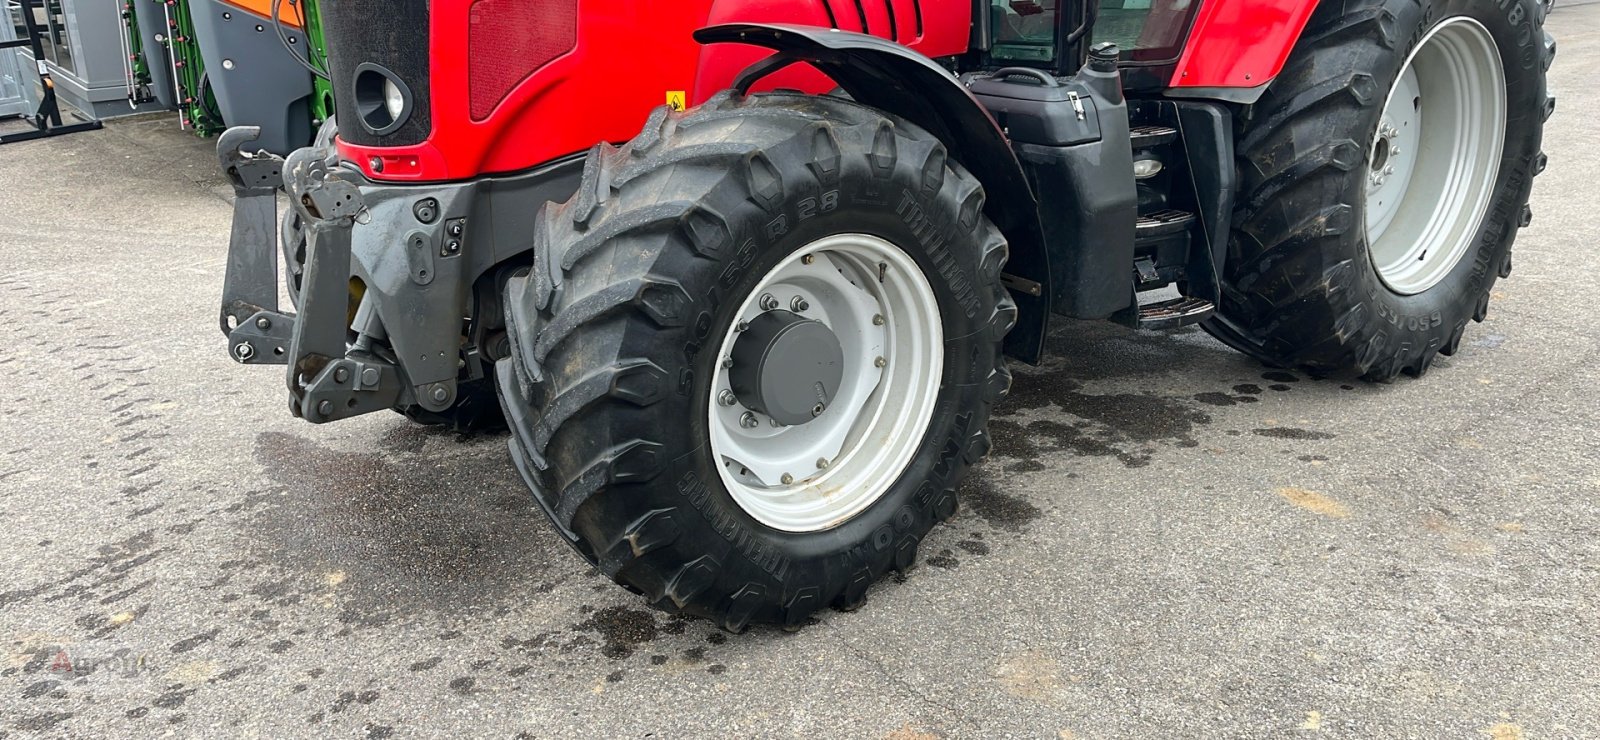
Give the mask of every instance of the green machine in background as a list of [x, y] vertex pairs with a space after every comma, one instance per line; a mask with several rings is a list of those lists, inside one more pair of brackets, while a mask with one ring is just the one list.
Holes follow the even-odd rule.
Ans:
[[211, 93], [205, 64], [192, 24], [187, 0], [125, 0], [124, 46], [129, 52], [130, 103], [138, 100], [141, 93], [138, 82], [145, 81], [145, 93], [165, 107], [179, 111], [180, 127], [208, 137], [227, 127]]
[[320, 128], [323, 123], [334, 118], [334, 99], [332, 87], [329, 78], [325, 43], [319, 10], [319, 0], [302, 0], [305, 17], [305, 26], [308, 43], [308, 61], [313, 70], [313, 94], [311, 105], [314, 128]]
[[130, 102], [144, 94], [179, 112], [181, 126], [207, 137], [233, 125], [250, 125], [262, 128], [259, 147], [283, 154], [310, 143], [322, 123], [333, 116], [333, 95], [325, 76], [326, 57], [316, 0], [126, 0], [124, 29]]
[[181, 125], [205, 137], [219, 133], [227, 127], [210, 86], [205, 61], [195, 34], [189, 3], [185, 0], [176, 0], [163, 4], [168, 16], [169, 38], [168, 48], [171, 52], [171, 64], [178, 89], [178, 108]]
[[144, 49], [144, 42], [139, 30], [134, 0], [123, 0], [120, 12], [120, 17], [123, 25], [121, 34], [124, 75], [128, 101], [131, 108], [137, 109], [139, 105], [156, 99], [152, 89], [154, 81]]

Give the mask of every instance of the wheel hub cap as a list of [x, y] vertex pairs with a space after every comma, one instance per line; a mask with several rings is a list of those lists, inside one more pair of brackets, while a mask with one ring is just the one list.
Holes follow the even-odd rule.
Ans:
[[733, 366], [730, 371], [731, 389], [741, 404], [785, 426], [803, 424], [821, 415], [838, 391], [843, 375], [843, 351], [836, 335], [821, 321], [806, 319], [790, 311], [772, 310], [752, 319], [736, 341], [732, 353]]

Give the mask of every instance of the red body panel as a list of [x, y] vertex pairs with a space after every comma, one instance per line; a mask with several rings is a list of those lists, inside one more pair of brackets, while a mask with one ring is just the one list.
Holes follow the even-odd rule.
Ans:
[[[522, 80], [486, 115], [474, 120], [470, 96], [468, 49], [470, 9], [478, 0], [433, 0], [431, 7], [431, 135], [420, 145], [400, 147], [362, 147], [339, 141], [340, 153], [374, 179], [394, 181], [462, 180], [489, 173], [518, 171], [587, 149], [597, 141], [623, 142], [633, 137], [650, 111], [678, 92], [690, 106], [725, 88], [740, 71], [771, 52], [733, 44], [702, 47], [692, 40], [692, 32], [704, 26], [736, 22], [796, 23], [872, 34], [891, 39], [931, 57], [961, 54], [968, 48], [972, 0], [695, 0], [684, 2], [645, 0], [578, 0], [577, 46]], [[1254, 88], [1278, 75], [1316, 4], [1315, 0], [1191, 0], [1201, 3], [1170, 85], [1179, 88]], [[798, 65], [767, 78], [758, 89], [795, 88], [819, 94], [834, 85], [816, 70]], [[1157, 6], [1151, 24], [1182, 24], [1186, 11], [1173, 2], [1169, 13]], [[370, 166], [374, 156], [383, 160], [381, 173]]]
[[1253, 88], [1267, 83], [1279, 74], [1316, 5], [1316, 0], [1208, 0], [1201, 5], [1171, 83], [1175, 88]]
[[[483, 120], [472, 120], [468, 76], [469, 11], [475, 0], [434, 0], [430, 6], [432, 134], [420, 145], [401, 147], [362, 147], [339, 141], [340, 153], [374, 179], [393, 181], [461, 180], [488, 173], [522, 170], [588, 148], [600, 140], [619, 142], [633, 138], [651, 110], [667, 102], [669, 93], [682, 92], [692, 105], [727, 87], [740, 70], [769, 52], [751, 47], [721, 46], [704, 49], [692, 40], [692, 32], [708, 25], [730, 22], [783, 22], [829, 27], [830, 9], [840, 28], [859, 31], [863, 12], [872, 35], [890, 37], [890, 2], [894, 3], [895, 39], [931, 57], [965, 52], [971, 17], [971, 0], [845, 0], [701, 0], [681, 3], [652, 0], [580, 0], [576, 47], [522, 80]], [[765, 82], [764, 87], [791, 87], [821, 93], [834, 85], [814, 69], [791, 69]], [[381, 173], [370, 166], [374, 156], [382, 159]], [[922, 35], [917, 35], [919, 5]]]

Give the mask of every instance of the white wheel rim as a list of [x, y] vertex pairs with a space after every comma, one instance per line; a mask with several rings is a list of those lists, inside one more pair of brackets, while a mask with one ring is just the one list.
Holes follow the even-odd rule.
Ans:
[[1416, 46], [1389, 95], [1369, 154], [1365, 206], [1365, 226], [1371, 261], [1380, 278], [1392, 291], [1404, 295], [1418, 294], [1436, 285], [1450, 273], [1469, 250], [1491, 202], [1501, 160], [1506, 127], [1506, 87], [1499, 51], [1487, 29], [1473, 18], [1454, 17], [1437, 26]]
[[[710, 444], [724, 485], [741, 508], [766, 526], [789, 532], [819, 531], [835, 527], [865, 510], [885, 493], [909, 465], [929, 426], [942, 380], [943, 340], [941, 317], [932, 287], [916, 263], [896, 245], [869, 234], [841, 234], [819, 240], [792, 254], [766, 274], [740, 307], [737, 320], [721, 340], [709, 401]], [[763, 313], [761, 297], [771, 295], [787, 310], [797, 296], [809, 306], [800, 315], [823, 322], [838, 338], [844, 357], [843, 379], [829, 406], [811, 422], [779, 427], [774, 420], [739, 403], [727, 404], [722, 392], [730, 390], [731, 351], [743, 325]], [[755, 417], [756, 425], [748, 428], [746, 413]]]

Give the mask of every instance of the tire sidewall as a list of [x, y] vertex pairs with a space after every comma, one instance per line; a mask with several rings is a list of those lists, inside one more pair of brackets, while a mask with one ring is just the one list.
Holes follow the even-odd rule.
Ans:
[[1412, 53], [1431, 30], [1450, 18], [1464, 16], [1477, 20], [1489, 31], [1500, 53], [1507, 84], [1507, 130], [1491, 201], [1468, 250], [1439, 282], [1418, 294], [1404, 295], [1392, 291], [1377, 274], [1364, 231], [1366, 164], [1352, 172], [1350, 183], [1358, 207], [1352, 222], [1362, 266], [1359, 290], [1366, 296], [1377, 321], [1385, 322], [1391, 353], [1436, 350], [1476, 315], [1508, 253], [1532, 185], [1533, 167], [1541, 145], [1541, 119], [1545, 94], [1536, 3], [1531, 0], [1487, 4], [1470, 0], [1425, 0], [1421, 5], [1405, 1], [1396, 16], [1398, 33], [1407, 41], [1383, 57], [1375, 77], [1385, 95], [1365, 110], [1362, 139], [1370, 149], [1387, 97]]
[[[954, 486], [970, 449], [969, 438], [983, 429], [983, 383], [998, 361], [998, 337], [989, 331], [1001, 289], [991, 286], [982, 260], [985, 237], [995, 228], [980, 216], [981, 191], [974, 187], [965, 200], [952, 197], [954, 187], [926, 189], [918, 165], [936, 141], [918, 131], [924, 139], [902, 140], [897, 167], [885, 175], [847, 157], [837, 182], [823, 185], [807, 175], [802, 137], [767, 152], [787, 182], [795, 183], [782, 202], [766, 209], [747, 203], [725, 214], [736, 250], [718, 260], [701, 260], [687, 273], [676, 271], [693, 302], [689, 314], [697, 317], [683, 333], [682, 366], [668, 369], [678, 384], [667, 414], [684, 421], [686, 434], [662, 436], [665, 465], [655, 480], [608, 494], [648, 499], [632, 509], [684, 507], [695, 512], [674, 521], [696, 533], [677, 540], [683, 562], [708, 553], [720, 562], [718, 578], [731, 582], [764, 582], [786, 594], [809, 588], [830, 594], [865, 569], [875, 576], [896, 563], [908, 565], [917, 543], [937, 521], [955, 510]], [[737, 312], [764, 276], [782, 260], [822, 238], [843, 233], [865, 233], [893, 243], [917, 263], [936, 296], [944, 335], [943, 378], [924, 437], [896, 481], [864, 510], [835, 527], [815, 532], [786, 532], [763, 525], [741, 507], [724, 486], [710, 442], [711, 380], [722, 355], [718, 345], [737, 319]], [[625, 344], [650, 342], [652, 337], [629, 337]], [[836, 199], [832, 211], [821, 205]]]

